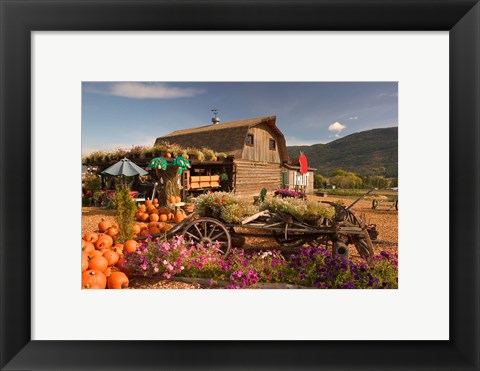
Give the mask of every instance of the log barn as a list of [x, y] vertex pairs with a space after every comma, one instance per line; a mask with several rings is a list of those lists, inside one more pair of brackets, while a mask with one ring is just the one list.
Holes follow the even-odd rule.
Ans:
[[227, 157], [224, 161], [200, 162], [191, 159], [190, 179], [196, 180], [195, 176], [216, 176], [221, 173], [228, 175], [228, 190], [240, 195], [247, 195], [258, 194], [262, 188], [272, 191], [282, 187], [283, 174], [286, 170], [283, 165], [288, 163], [288, 157], [285, 139], [283, 133], [276, 127], [276, 116], [268, 116], [243, 120], [220, 123], [218, 117], [212, 118], [212, 124], [188, 129], [178, 130], [156, 139], [155, 146], [165, 142], [174, 143], [184, 147], [193, 147], [197, 148], [208, 147], [218, 152], [226, 153]]

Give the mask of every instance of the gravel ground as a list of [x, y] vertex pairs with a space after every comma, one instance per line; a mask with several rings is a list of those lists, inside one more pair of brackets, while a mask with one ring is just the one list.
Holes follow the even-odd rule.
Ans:
[[[372, 199], [368, 197], [358, 202], [353, 208], [359, 217], [364, 214], [368, 224], [376, 224], [377, 228], [379, 241], [385, 241], [385, 244], [373, 244], [374, 248], [375, 254], [379, 254], [382, 250], [392, 253], [398, 253], [398, 213], [394, 208], [388, 209], [389, 204], [385, 203], [381, 208], [375, 210], [371, 209]], [[98, 230], [98, 224], [102, 219], [114, 221], [114, 211], [91, 207], [84, 207], [82, 210], [82, 235], [87, 232]], [[130, 288], [135, 289], [195, 289], [202, 288], [198, 285], [194, 285], [178, 282], [140, 278], [133, 278], [130, 283]], [[253, 237], [246, 237], [246, 246], [261, 246], [270, 247], [274, 244], [274, 239], [269, 239]], [[309, 196], [309, 199], [335, 201], [339, 200], [344, 201], [345, 205], [348, 205], [356, 199], [355, 197], [339, 197], [333, 196], [325, 198], [323, 197]], [[353, 260], [361, 260], [355, 248], [351, 246], [350, 251], [350, 255]]]

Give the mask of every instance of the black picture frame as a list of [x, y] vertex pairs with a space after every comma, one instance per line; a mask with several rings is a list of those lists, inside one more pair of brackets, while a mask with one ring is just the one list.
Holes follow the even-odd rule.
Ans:
[[[479, 191], [480, 5], [473, 0], [449, 0], [413, 1], [409, 0], [265, 1], [230, 0], [225, 1], [153, 0], [95, 1], [0, 0], [1, 52], [1, 104], [0, 149], [1, 157], [0, 198], [1, 294], [0, 298], [1, 368], [7, 370], [69, 370], [92, 369], [126, 370], [159, 369], [311, 370], [315, 369], [480, 370], [479, 318]], [[444, 341], [117, 341], [31, 341], [31, 223], [23, 214], [31, 208], [31, 37], [31, 31], [80, 30], [105, 31], [140, 30], [257, 30], [266, 31], [325, 30], [380, 31], [385, 30], [448, 31], [450, 36], [450, 197], [449, 201], [450, 255], [450, 341]], [[444, 219], [439, 218], [439, 229], [428, 233], [443, 233], [448, 219], [447, 211]]]

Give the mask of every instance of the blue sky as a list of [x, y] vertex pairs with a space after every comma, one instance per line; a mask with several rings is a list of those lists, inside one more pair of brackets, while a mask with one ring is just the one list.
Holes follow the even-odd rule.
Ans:
[[288, 145], [325, 143], [353, 133], [370, 129], [398, 126], [398, 83], [392, 82], [203, 82], [83, 82], [82, 87], [82, 153], [86, 154], [96, 150], [109, 150], [119, 148], [130, 148], [134, 145], [153, 145], [156, 138], [175, 130], [210, 124], [213, 116], [212, 109], [217, 108], [222, 122], [273, 115], [277, 115], [277, 125], [284, 134]]

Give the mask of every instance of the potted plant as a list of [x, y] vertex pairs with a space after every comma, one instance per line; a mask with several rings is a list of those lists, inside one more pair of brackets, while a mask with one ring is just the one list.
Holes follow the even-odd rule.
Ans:
[[212, 149], [208, 148], [203, 148], [202, 151], [204, 155], [206, 160], [212, 161], [216, 161], [217, 159], [217, 158], [214, 151]]
[[139, 158], [144, 148], [143, 146], [133, 146], [131, 150], [130, 151], [131, 157], [135, 159], [135, 158]]
[[205, 158], [204, 154], [199, 150], [197, 149], [189, 149], [187, 152], [188, 155], [191, 160], [194, 160], [203, 161]]
[[153, 157], [153, 147], [144, 147], [142, 151], [141, 150], [141, 154], [140, 158], [149, 158]]

